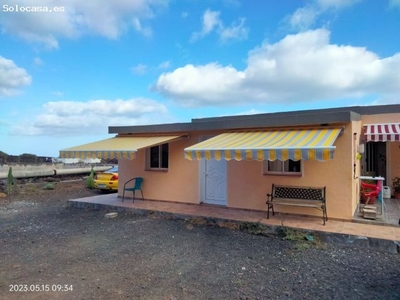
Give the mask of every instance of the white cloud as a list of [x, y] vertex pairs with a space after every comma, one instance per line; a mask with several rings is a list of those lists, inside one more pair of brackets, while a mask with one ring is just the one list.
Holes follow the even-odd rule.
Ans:
[[202, 29], [200, 32], [196, 32], [192, 34], [192, 41], [195, 41], [207, 35], [213, 31], [215, 27], [219, 27], [223, 26], [219, 18], [220, 12], [214, 11], [208, 9], [203, 13]]
[[220, 35], [220, 37], [222, 41], [226, 41], [231, 39], [242, 40], [247, 38], [249, 29], [244, 26], [245, 18], [241, 18], [239, 24], [233, 23], [231, 27], [227, 27], [222, 29]]
[[225, 67], [215, 63], [211, 63], [207, 65], [199, 66], [187, 65], [170, 73], [163, 73], [158, 79], [155, 88], [162, 93], [172, 97], [181, 104], [185, 106], [189, 106], [214, 105], [218, 103], [223, 102], [225, 97], [234, 97], [233, 93], [238, 92], [237, 89], [243, 79], [244, 75], [242, 72], [238, 72], [235, 68], [229, 66]]
[[332, 9], [341, 9], [352, 6], [357, 3], [361, 1], [362, 0], [316, 0], [316, 4], [323, 10]]
[[389, 0], [389, 7], [392, 8], [399, 8], [400, 10], [400, 0]]
[[53, 95], [59, 97], [63, 96], [63, 92], [59, 91], [55, 91], [51, 93]]
[[290, 25], [292, 29], [297, 30], [304, 31], [310, 29], [316, 22], [319, 16], [328, 11], [338, 11], [346, 8], [352, 6], [361, 1], [362, 0], [315, 0], [307, 5], [303, 7], [297, 9], [292, 15], [287, 18]]
[[138, 64], [137, 66], [131, 68], [131, 71], [136, 74], [140, 75], [144, 75], [147, 71], [148, 67], [146, 65], [142, 64]]
[[151, 28], [142, 24], [145, 21], [154, 18], [156, 10], [167, 6], [169, 0], [128, 0], [106, 1], [99, 2], [95, 1], [67, 0], [41, 0], [39, 4], [37, 0], [8, 0], [7, 5], [15, 9], [16, 5], [20, 7], [35, 7], [39, 6], [54, 9], [54, 7], [63, 8], [63, 12], [32, 13], [22, 12], [3, 12], [0, 21], [0, 25], [4, 33], [15, 35], [29, 42], [41, 44], [48, 48], [58, 48], [58, 38], [62, 37], [69, 38], [77, 38], [82, 35], [89, 34], [104, 36], [111, 39], [115, 39], [131, 28], [146, 36], [151, 36]]
[[161, 69], [166, 69], [171, 67], [171, 65], [170, 61], [165, 61], [161, 63], [158, 67]]
[[386, 95], [400, 92], [400, 58], [400, 53], [393, 56], [381, 59], [374, 53], [360, 47], [342, 46], [329, 43], [330, 32], [324, 29], [320, 29], [287, 36], [275, 44], [265, 43], [249, 52], [246, 69], [242, 71], [236, 69], [232, 66], [222, 66], [216, 63], [198, 66], [187, 65], [171, 72], [162, 74], [153, 88], [159, 92], [172, 98], [181, 105], [194, 107], [203, 106], [217, 106], [241, 104], [252, 102], [266, 103], [277, 102], [291, 102], [325, 100], [329, 100], [338, 98], [359, 97], [371, 94], [377, 94]]
[[86, 102], [63, 101], [53, 102], [49, 102], [43, 105], [42, 112], [31, 121], [25, 121], [24, 123], [13, 126], [10, 131], [10, 135], [44, 135], [48, 136], [63, 135], [75, 135], [92, 133], [95, 134], [107, 133], [109, 126], [132, 125], [154, 123], [155, 116], [162, 122], [162, 117], [167, 115], [167, 109], [164, 105], [150, 99], [138, 98], [140, 99], [120, 100], [94, 100]]
[[395, 94], [388, 94], [383, 96], [376, 99], [367, 105], [384, 105], [395, 104], [399, 104], [399, 98], [398, 93], [393, 93]]
[[308, 7], [303, 7], [296, 10], [295, 12], [290, 18], [289, 22], [292, 28], [295, 28], [302, 31], [306, 30], [312, 26], [314, 24], [318, 14], [319, 14], [317, 10], [313, 7], [307, 6]]
[[30, 84], [32, 80], [30, 75], [26, 71], [26, 70], [15, 65], [13, 61], [0, 56], [0, 97], [6, 97], [15, 95], [19, 93], [21, 88], [26, 85]]
[[230, 27], [226, 27], [220, 19], [220, 12], [214, 11], [208, 9], [203, 13], [202, 30], [199, 32], [195, 32], [192, 34], [191, 41], [194, 42], [208, 35], [213, 32], [216, 32], [219, 36], [221, 41], [225, 42], [234, 39], [239, 40], [246, 39], [248, 34], [248, 28], [244, 26], [245, 18], [240, 18], [238, 22], [233, 22]]
[[33, 61], [34, 65], [37, 67], [41, 66], [42, 64], [43, 66], [43, 62], [39, 57], [35, 57]]
[[138, 18], [134, 18], [132, 21], [132, 23], [136, 31], [140, 32], [142, 34], [147, 37], [151, 37], [153, 35], [152, 30], [150, 27], [143, 27], [139, 19]]
[[251, 115], [258, 114], [267, 113], [266, 111], [262, 111], [255, 109], [251, 109], [249, 110], [240, 112], [235, 114], [236, 115]]

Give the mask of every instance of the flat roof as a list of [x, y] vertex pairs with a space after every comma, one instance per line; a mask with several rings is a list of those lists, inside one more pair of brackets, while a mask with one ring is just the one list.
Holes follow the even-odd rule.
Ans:
[[396, 113], [400, 113], [400, 105], [395, 104], [393, 105], [365, 106], [358, 106], [334, 108], [283, 112], [266, 113], [249, 115], [231, 116], [192, 119], [191, 122], [181, 123], [158, 124], [129, 126], [109, 126], [109, 133], [124, 134], [133, 133], [151, 133], [182, 132], [212, 130], [227, 130], [259, 128], [318, 125], [328, 125], [334, 123], [347, 123], [353, 121], [360, 121], [362, 115], [366, 115]]

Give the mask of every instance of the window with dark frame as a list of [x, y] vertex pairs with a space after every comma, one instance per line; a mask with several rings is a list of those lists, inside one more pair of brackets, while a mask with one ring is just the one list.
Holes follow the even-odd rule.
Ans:
[[263, 166], [263, 173], [266, 174], [272, 174], [291, 175], [301, 175], [302, 173], [302, 165], [301, 160], [297, 161], [289, 160], [284, 161], [277, 160], [273, 161], [264, 161]]
[[169, 164], [168, 162], [169, 150], [168, 143], [164, 144], [151, 147], [150, 148], [148, 154], [149, 152], [149, 168], [152, 169], [168, 169]]

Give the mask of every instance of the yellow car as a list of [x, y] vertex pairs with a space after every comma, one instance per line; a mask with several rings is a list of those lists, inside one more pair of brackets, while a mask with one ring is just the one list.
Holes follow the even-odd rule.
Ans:
[[95, 174], [94, 179], [94, 186], [95, 188], [105, 192], [110, 191], [118, 191], [118, 166], [116, 166], [104, 172], [103, 172]]

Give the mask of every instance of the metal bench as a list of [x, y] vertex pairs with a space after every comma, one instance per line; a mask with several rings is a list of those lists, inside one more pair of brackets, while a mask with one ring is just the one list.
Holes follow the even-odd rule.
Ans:
[[328, 219], [326, 207], [326, 187], [312, 187], [292, 186], [288, 186], [278, 185], [272, 184], [272, 190], [271, 194], [267, 194], [267, 217], [269, 220], [269, 214], [271, 209], [273, 215], [275, 214], [274, 209], [274, 205], [282, 205], [304, 207], [308, 207], [315, 208], [322, 211], [323, 215], [323, 223], [325, 226], [325, 223]]

